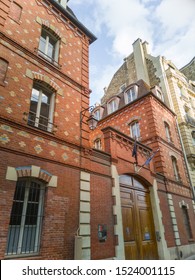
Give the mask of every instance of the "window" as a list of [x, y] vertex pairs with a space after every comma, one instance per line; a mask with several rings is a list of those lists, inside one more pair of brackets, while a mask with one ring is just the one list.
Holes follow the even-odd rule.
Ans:
[[157, 97], [163, 101], [164, 101], [164, 98], [162, 92], [159, 90], [157, 90], [156, 93]]
[[110, 114], [117, 110], [117, 103], [116, 99], [111, 100], [108, 104], [108, 114]]
[[99, 109], [94, 112], [94, 117], [98, 120], [100, 120], [100, 110]]
[[6, 73], [7, 73], [8, 65], [9, 65], [7, 61], [2, 58], [0, 58], [0, 83], [3, 84], [5, 83]]
[[129, 89], [125, 92], [125, 100], [126, 102], [125, 103], [127, 104], [131, 102], [137, 98], [137, 94], [134, 87], [133, 87]]
[[56, 63], [58, 63], [59, 49], [59, 38], [56, 37], [53, 32], [45, 28], [42, 28], [42, 31], [39, 44], [39, 54], [51, 62], [55, 64]]
[[120, 93], [124, 91], [126, 87], [126, 83], [122, 85], [121, 84], [119, 91]]
[[10, 220], [9, 227], [8, 237], [6, 251], [6, 255], [16, 255], [33, 253], [37, 253], [39, 250], [40, 241], [41, 227], [43, 215], [43, 208], [45, 188], [43, 184], [37, 180], [26, 179], [22, 179], [17, 181], [13, 202]]
[[53, 126], [53, 122], [54, 104], [54, 100], [55, 96], [54, 92], [52, 92], [50, 88], [49, 89], [46, 85], [36, 82], [38, 83], [34, 83], [31, 96], [30, 109], [28, 120], [28, 124], [47, 131], [52, 132]]
[[191, 228], [190, 226], [190, 222], [187, 208], [186, 206], [182, 206], [183, 219], [186, 230], [187, 235], [188, 239], [192, 239], [193, 238]]
[[191, 136], [192, 134], [192, 144], [195, 145], [195, 131], [192, 131]]
[[10, 17], [14, 20], [18, 22], [18, 20], [19, 22], [21, 17], [22, 11], [22, 7], [20, 6], [15, 2], [14, 1], [11, 5], [10, 12]]
[[98, 140], [97, 138], [94, 142], [94, 145], [95, 149], [101, 150], [102, 148], [101, 141], [102, 140], [98, 138]]
[[169, 123], [164, 122], [165, 127], [166, 137], [168, 142], [172, 142], [171, 139], [170, 128], [168, 124]]
[[133, 122], [130, 126], [130, 131], [131, 137], [135, 139], [135, 138], [138, 139], [140, 138], [140, 131], [139, 124], [136, 120], [136, 122]]
[[175, 157], [173, 155], [172, 158], [172, 162], [173, 168], [175, 179], [176, 181], [180, 181], [180, 178], [178, 170], [177, 161]]

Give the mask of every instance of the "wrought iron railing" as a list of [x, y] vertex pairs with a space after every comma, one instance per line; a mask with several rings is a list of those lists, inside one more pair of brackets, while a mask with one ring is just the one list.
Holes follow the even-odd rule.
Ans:
[[43, 52], [39, 49], [35, 48], [35, 50], [37, 53], [39, 55], [44, 58], [49, 62], [59, 68], [61, 68], [61, 66], [53, 57], [49, 56]]
[[27, 121], [28, 125], [33, 126], [45, 131], [51, 132], [55, 132], [57, 130], [57, 126], [55, 125], [51, 122], [50, 123], [48, 118], [49, 117], [47, 117], [40, 115], [38, 116], [40, 117], [37, 117], [35, 112], [30, 111], [28, 115], [27, 113]]

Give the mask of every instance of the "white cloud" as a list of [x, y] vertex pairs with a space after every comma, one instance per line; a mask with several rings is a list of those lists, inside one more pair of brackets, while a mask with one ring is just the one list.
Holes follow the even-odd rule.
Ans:
[[[161, 55], [171, 60], [177, 67], [181, 67], [188, 63], [195, 55], [195, 19], [194, 15], [195, 7], [195, 0], [105, 0], [71, 0], [72, 5], [84, 11], [82, 15], [85, 24], [87, 22], [87, 26], [92, 32], [96, 34], [100, 41], [104, 43], [102, 47], [97, 44], [98, 48], [93, 47], [93, 54], [100, 58], [103, 51], [101, 66], [99, 61], [95, 75], [91, 75], [91, 87], [95, 96], [103, 96], [103, 88], [109, 84], [111, 78], [118, 68], [122, 63], [125, 56], [129, 55], [132, 51], [132, 44], [138, 38], [148, 42], [152, 51], [151, 55]], [[106, 44], [108, 45], [109, 53], [104, 49], [107, 49]], [[107, 57], [104, 56], [107, 52]]]

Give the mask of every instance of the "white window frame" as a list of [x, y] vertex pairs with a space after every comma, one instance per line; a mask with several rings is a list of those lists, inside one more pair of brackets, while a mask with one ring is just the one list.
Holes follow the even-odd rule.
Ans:
[[174, 174], [176, 181], [179, 181], [180, 179], [180, 178], [177, 166], [177, 160], [173, 155], [172, 157], [172, 162]]
[[135, 139], [135, 138], [138, 139], [140, 138], [140, 128], [139, 123], [138, 121], [134, 121], [134, 122], [130, 124], [130, 133], [131, 137]]
[[167, 122], [164, 122], [166, 135], [168, 143], [169, 142], [173, 142], [171, 141], [170, 128]]
[[[45, 58], [49, 61], [55, 64], [57, 63], [58, 65], [59, 55], [59, 51], [60, 41], [58, 37], [53, 34], [53, 33], [43, 26], [42, 29], [39, 44], [39, 49], [38, 47], [39, 53], [39, 54]], [[53, 45], [54, 49], [54, 55], [52, 57], [48, 55], [49, 46], [49, 42], [50, 38], [55, 41], [55, 44]], [[43, 36], [43, 32], [47, 33], [46, 34], [46, 41], [44, 46], [44, 50], [41, 50], [41, 40], [43, 37], [45, 41], [45, 38]]]
[[134, 85], [134, 87], [130, 87], [125, 93], [125, 103], [128, 104], [135, 100], [136, 98], [137, 100], [137, 91], [135, 87]]
[[100, 109], [96, 109], [98, 110], [95, 110], [93, 114], [95, 118], [95, 119], [100, 120]]
[[[39, 122], [41, 115], [40, 116], [41, 111], [42, 97], [44, 93], [42, 92], [45, 91], [51, 96], [50, 97], [50, 102], [48, 118], [48, 125], [46, 130], [49, 132], [52, 132], [53, 124], [54, 109], [55, 97], [55, 93], [48, 90], [44, 88], [43, 90], [41, 87], [41, 86], [36, 87], [36, 82], [33, 86], [32, 92], [33, 94], [33, 90], [35, 89], [39, 91], [39, 93], [37, 105], [35, 117], [35, 121], [34, 125], [35, 127], [39, 127], [40, 123]], [[32, 97], [32, 93], [31, 96]]]
[[116, 98], [111, 100], [110, 100], [107, 105], [108, 110], [108, 114], [110, 114], [114, 112], [118, 109], [118, 103]]
[[[28, 254], [37, 253], [39, 252], [42, 223], [43, 213], [44, 201], [45, 189], [45, 185], [41, 182], [40, 181], [35, 179], [34, 179], [29, 178], [20, 180], [25, 182], [25, 187], [24, 200], [20, 200], [23, 204], [22, 208], [22, 212], [20, 225], [11, 225], [10, 223], [9, 230], [9, 237], [10, 237], [12, 233], [11, 234], [12, 229], [16, 235], [17, 226], [19, 228], [19, 232], [18, 237], [14, 238], [17, 243], [14, 247], [15, 248], [16, 246], [16, 251], [13, 251], [13, 249], [10, 253], [9, 250], [10, 241], [8, 238], [7, 245], [7, 250], [6, 254], [7, 256], [12, 255], [24, 255]], [[39, 185], [40, 187], [40, 194], [38, 204], [37, 220], [36, 225], [26, 225], [25, 223], [27, 212], [27, 208], [29, 201], [29, 194], [31, 186], [31, 183], [35, 183]], [[35, 227], [36, 229], [34, 245], [34, 249], [31, 251], [22, 251], [23, 247], [23, 241], [25, 237], [24, 233], [27, 226], [31, 228]], [[17, 183], [19, 183], [18, 180]], [[26, 246], [25, 249], [27, 249]], [[14, 204], [14, 199], [13, 202]]]
[[100, 150], [102, 149], [101, 139], [99, 138], [95, 140], [94, 143], [94, 148]]

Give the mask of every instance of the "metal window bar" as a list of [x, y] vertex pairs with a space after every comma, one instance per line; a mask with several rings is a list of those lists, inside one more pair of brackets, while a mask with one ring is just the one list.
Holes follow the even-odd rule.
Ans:
[[48, 117], [43, 116], [41, 115], [38, 117], [37, 117], [35, 112], [30, 111], [28, 117], [28, 125], [34, 126], [41, 129], [42, 130], [46, 131], [53, 132], [54, 128], [54, 125], [51, 121], [50, 123]]
[[42, 226], [43, 211], [44, 191], [44, 187], [37, 183], [29, 180], [25, 181], [18, 181], [16, 187], [12, 209], [10, 220], [8, 239], [7, 242], [6, 255], [16, 255], [33, 253], [37, 253], [39, 250], [40, 238], [40, 234]]

